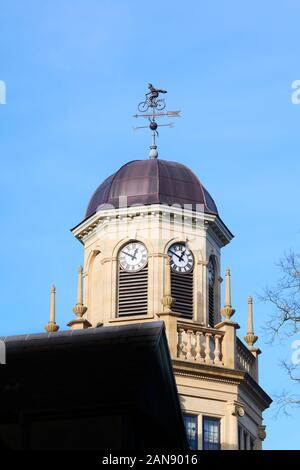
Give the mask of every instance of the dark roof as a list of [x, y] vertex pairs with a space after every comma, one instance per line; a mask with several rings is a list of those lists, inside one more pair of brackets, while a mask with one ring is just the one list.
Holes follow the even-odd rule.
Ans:
[[[151, 448], [176, 448], [186, 449], [187, 445], [180, 404], [175, 381], [163, 322], [149, 322], [71, 331], [13, 336], [0, 338], [6, 342], [6, 365], [1, 368], [0, 383], [0, 421], [4, 430], [0, 429], [0, 444], [12, 448], [26, 445], [30, 449], [50, 448], [57, 449], [113, 449], [127, 448], [130, 444], [134, 449]], [[22, 444], [16, 437], [20, 435], [20, 416], [26, 416], [29, 434]], [[13, 431], [9, 434], [5, 433], [7, 422]]]
[[111, 346], [115, 341], [118, 345], [126, 343], [131, 344], [137, 342], [141, 348], [149, 347], [155, 349], [157, 343], [164, 328], [164, 322], [142, 322], [129, 325], [118, 325], [76, 330], [64, 330], [53, 333], [38, 333], [7, 336], [0, 336], [0, 340], [4, 341], [6, 346], [7, 357], [13, 357], [15, 354], [36, 352], [38, 348], [42, 351], [56, 351], [63, 347], [65, 351], [74, 348], [81, 347], [85, 347], [101, 349], [107, 345]]
[[120, 207], [119, 197], [127, 196], [127, 206], [131, 206], [135, 204], [146, 205], [152, 204], [181, 205], [192, 205], [194, 210], [196, 205], [204, 205], [204, 212], [218, 215], [218, 211], [214, 201], [208, 192], [200, 182], [196, 175], [187, 167], [179, 163], [157, 159], [149, 159], [147, 160], [136, 160], [127, 163], [123, 166], [115, 173], [106, 179], [97, 189], [90, 200], [86, 213], [86, 219], [92, 215], [103, 206], [108, 204], [116, 208]]

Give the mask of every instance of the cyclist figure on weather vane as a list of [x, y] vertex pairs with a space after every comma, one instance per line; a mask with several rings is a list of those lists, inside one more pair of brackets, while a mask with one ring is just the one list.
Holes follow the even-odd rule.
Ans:
[[138, 108], [140, 112], [146, 112], [149, 108], [150, 107], [154, 109], [155, 108], [158, 110], [162, 110], [165, 108], [166, 104], [165, 105], [165, 100], [161, 99], [156, 99], [158, 98], [160, 93], [167, 93], [167, 90], [157, 89], [150, 83], [149, 82], [148, 87], [150, 91], [144, 96], [146, 96], [146, 100], [138, 105]]
[[157, 89], [150, 83], [149, 82], [148, 87], [150, 91], [149, 93], [146, 93], [146, 96], [149, 96], [149, 100], [152, 106], [155, 107], [156, 105], [156, 98], [158, 98], [159, 94], [162, 93], [164, 94], [168, 92], [165, 90]]

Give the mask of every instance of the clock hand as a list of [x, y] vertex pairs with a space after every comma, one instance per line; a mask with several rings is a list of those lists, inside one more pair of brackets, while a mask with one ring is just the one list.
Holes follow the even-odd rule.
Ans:
[[180, 259], [181, 257], [174, 252], [170, 250], [169, 251], [169, 252], [176, 256], [180, 261]]
[[136, 256], [134, 256], [127, 252], [122, 251], [122, 253], [129, 256], [133, 259], [136, 259]]
[[185, 255], [186, 251], [186, 249], [181, 255], [179, 259], [181, 260], [179, 261], [183, 261], [183, 256]]

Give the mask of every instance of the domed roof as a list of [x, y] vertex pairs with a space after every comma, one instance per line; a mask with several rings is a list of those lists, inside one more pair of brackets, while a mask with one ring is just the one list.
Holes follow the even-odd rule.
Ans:
[[86, 218], [91, 216], [105, 204], [109, 204], [117, 208], [119, 207], [119, 198], [123, 196], [127, 196], [127, 206], [138, 205], [160, 204], [171, 205], [177, 204], [181, 206], [185, 204], [191, 205], [202, 204], [205, 212], [217, 215], [218, 211], [213, 199], [194, 173], [187, 167], [179, 163], [157, 159], [150, 159], [148, 160], [136, 160], [127, 163], [123, 166], [115, 173], [106, 179], [97, 189], [90, 200], [86, 213]]

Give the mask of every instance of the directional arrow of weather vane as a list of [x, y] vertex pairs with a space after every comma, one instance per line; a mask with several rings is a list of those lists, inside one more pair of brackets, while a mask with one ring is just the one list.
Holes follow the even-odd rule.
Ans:
[[145, 101], [138, 104], [138, 109], [141, 114], [136, 114], [132, 117], [138, 118], [142, 117], [148, 119], [150, 123], [149, 125], [139, 126], [134, 127], [133, 129], [137, 130], [145, 128], [149, 128], [152, 132], [152, 142], [150, 146], [149, 158], [152, 159], [157, 158], [158, 154], [156, 142], [156, 138], [159, 135], [157, 129], [159, 127], [173, 127], [174, 123], [172, 122], [164, 124], [157, 124], [156, 120], [160, 118], [167, 117], [180, 117], [180, 111], [168, 111], [162, 112], [166, 105], [165, 100], [160, 98], [158, 98], [160, 93], [167, 93], [166, 91], [154, 88], [152, 84], [149, 84], [148, 89], [149, 87], [150, 92], [145, 95]]

